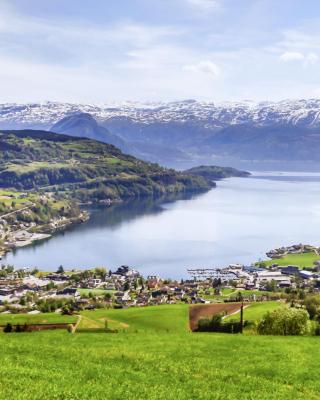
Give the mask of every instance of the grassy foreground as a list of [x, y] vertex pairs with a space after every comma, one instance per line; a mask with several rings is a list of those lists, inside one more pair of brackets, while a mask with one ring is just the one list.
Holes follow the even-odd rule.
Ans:
[[[0, 399], [53, 399], [57, 400], [86, 399], [169, 399], [237, 400], [241, 399], [278, 400], [319, 399], [320, 385], [318, 370], [320, 366], [320, 349], [318, 337], [287, 337], [236, 335], [205, 333], [190, 333], [188, 326], [188, 306], [183, 304], [118, 310], [106, 309], [82, 312], [79, 330], [74, 335], [64, 330], [27, 333], [0, 334]], [[251, 304], [245, 311], [245, 318], [258, 319], [268, 310], [280, 306], [276, 301]], [[109, 327], [118, 329], [119, 333], [103, 333], [106, 319]], [[33, 317], [49, 320], [53, 316], [48, 313]], [[5, 319], [11, 316], [3, 315]]]
[[320, 385], [318, 374], [320, 363], [320, 354], [319, 339], [315, 337], [271, 337], [218, 334], [165, 333], [121, 333], [117, 334], [89, 333], [70, 334], [65, 331], [45, 331], [47, 332], [0, 335], [1, 356], [0, 371], [0, 399], [29, 399], [176, 399], [213, 399], [217, 400], [250, 399], [268, 400], [291, 399], [319, 399]]

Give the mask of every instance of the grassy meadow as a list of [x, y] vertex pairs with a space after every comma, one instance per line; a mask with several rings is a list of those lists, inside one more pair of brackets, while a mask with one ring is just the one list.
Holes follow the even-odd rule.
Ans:
[[[207, 333], [190, 333], [188, 327], [188, 306], [182, 304], [120, 310], [108, 309], [81, 312], [80, 330], [73, 334], [65, 330], [24, 333], [0, 334], [1, 357], [0, 370], [0, 399], [53, 399], [57, 400], [80, 399], [169, 399], [237, 400], [241, 399], [278, 400], [319, 399], [320, 385], [318, 370], [320, 363], [319, 339], [315, 337], [287, 337], [236, 335]], [[253, 317], [257, 318], [266, 311], [266, 303], [258, 303], [251, 310]], [[118, 333], [103, 333], [106, 318], [110, 325], [120, 328]]]
[[105, 327], [105, 322], [107, 319], [108, 328], [126, 332], [157, 333], [170, 332], [181, 333], [188, 332], [189, 328], [188, 321], [188, 305], [181, 304], [171, 305], [153, 306], [140, 308], [134, 307], [126, 309], [103, 309], [92, 311], [85, 311], [80, 313], [82, 317], [79, 326], [79, 332], [82, 329], [97, 329]]
[[[276, 309], [280, 307], [285, 307], [284, 303], [279, 302], [275, 301], [269, 301], [265, 302], [261, 302], [253, 303], [247, 306], [245, 306], [243, 313], [243, 319], [252, 322], [261, 320], [264, 315], [268, 312], [271, 312]], [[236, 320], [239, 321], [239, 313], [225, 317], [227, 318], [223, 319], [226, 321]]]
[[268, 266], [269, 266], [273, 264], [277, 264], [281, 266], [293, 265], [298, 266], [302, 269], [302, 268], [307, 267], [313, 267], [314, 265], [313, 266], [314, 261], [320, 260], [320, 256], [314, 253], [314, 252], [310, 252], [308, 253], [294, 254], [290, 254], [286, 255], [281, 258], [274, 259], [265, 261], [262, 261]]

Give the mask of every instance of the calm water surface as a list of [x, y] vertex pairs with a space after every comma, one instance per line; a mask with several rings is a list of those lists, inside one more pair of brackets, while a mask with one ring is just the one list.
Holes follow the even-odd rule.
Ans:
[[46, 241], [17, 251], [8, 255], [4, 262], [13, 264], [18, 267], [27, 266], [53, 270], [62, 264], [65, 268], [103, 266], [113, 269], [124, 264], [137, 268], [145, 275], [156, 274], [166, 277], [186, 277], [186, 267], [203, 267], [224, 266], [234, 262], [250, 263], [264, 257], [265, 252], [274, 247], [301, 242], [320, 245], [320, 174], [258, 173], [250, 178], [234, 178], [218, 182], [218, 187], [209, 192], [186, 199], [135, 202], [109, 208], [93, 209], [91, 220], [84, 224], [76, 226]]

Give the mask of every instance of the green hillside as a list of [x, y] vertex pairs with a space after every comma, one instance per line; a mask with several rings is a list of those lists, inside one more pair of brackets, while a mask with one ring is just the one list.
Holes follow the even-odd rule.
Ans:
[[[261, 320], [266, 313], [274, 310], [280, 307], [285, 307], [284, 303], [279, 302], [275, 301], [267, 301], [265, 302], [258, 302], [248, 305], [244, 308], [243, 315], [244, 320], [252, 322]], [[239, 320], [239, 313], [225, 317], [225, 321], [238, 320]]]
[[188, 318], [188, 312], [189, 306], [185, 304], [177, 304], [175, 305], [167, 305], [143, 307], [143, 308], [134, 307], [126, 309], [103, 309], [92, 311], [84, 311], [80, 313], [82, 317], [79, 326], [79, 332], [82, 329], [100, 329], [105, 327], [106, 319], [108, 323], [108, 328], [122, 330], [128, 332], [141, 332], [156, 333], [171, 332], [180, 333], [189, 331]]
[[288, 254], [280, 258], [275, 258], [270, 260], [266, 260], [262, 262], [264, 265], [269, 266], [276, 264], [283, 266], [291, 265], [298, 266], [302, 269], [306, 267], [310, 267], [310, 268], [314, 267], [314, 262], [320, 260], [320, 256], [318, 255], [314, 252], [307, 252], [309, 253], [289, 254]]
[[214, 185], [204, 178], [183, 174], [170, 169], [162, 168], [156, 164], [147, 163], [122, 153], [119, 149], [111, 145], [84, 138], [79, 138], [42, 131], [26, 130], [22, 131], [0, 131], [0, 187], [5, 188], [12, 188], [18, 190], [29, 190], [40, 189], [63, 192], [71, 197], [84, 202], [88, 201], [113, 200], [151, 195], [155, 196], [168, 193], [206, 190]]
[[110, 334], [106, 333], [78, 333], [72, 334], [65, 331], [48, 331], [44, 332], [0, 334], [1, 357], [0, 372], [0, 399], [14, 398], [18, 400], [29, 399], [67, 400], [76, 399], [96, 400], [105, 399], [164, 399], [175, 400], [179, 399], [226, 400], [252, 399], [267, 400], [319, 400], [320, 384], [318, 377], [318, 368], [320, 360], [320, 350], [317, 337], [291, 337], [257, 336], [180, 332], [139, 332]]

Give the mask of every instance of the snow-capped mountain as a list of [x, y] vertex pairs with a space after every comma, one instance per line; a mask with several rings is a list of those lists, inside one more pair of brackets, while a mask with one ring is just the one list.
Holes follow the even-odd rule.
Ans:
[[127, 102], [98, 105], [49, 102], [36, 104], [0, 104], [0, 129], [24, 129], [28, 128], [52, 130], [61, 133], [85, 136], [90, 132], [90, 137], [119, 145], [122, 150], [147, 160], [158, 162], [167, 166], [188, 167], [201, 163], [213, 163], [251, 169], [251, 165], [243, 164], [249, 162], [256, 168], [258, 162], [269, 168], [275, 161], [277, 170], [280, 164], [285, 164], [282, 168], [287, 168], [290, 163], [307, 164], [313, 168], [315, 163], [320, 163], [320, 99], [254, 103], [249, 101], [241, 102], [214, 103], [189, 100], [166, 103], [139, 103]]
[[320, 127], [320, 99], [313, 99], [301, 100], [286, 100], [278, 102], [270, 102], [254, 103], [249, 101], [243, 102], [212, 103], [189, 100], [165, 103], [136, 103], [132, 102], [108, 103], [101, 105], [63, 103], [53, 102], [22, 104], [0, 104], [0, 128], [7, 128], [38, 127], [48, 128], [67, 115], [81, 112], [90, 114], [100, 122], [116, 117], [128, 118], [135, 122], [144, 123], [198, 121], [206, 124], [206, 127], [223, 127], [238, 124], [253, 124], [262, 126], [284, 124], [300, 125], [310, 127]]

